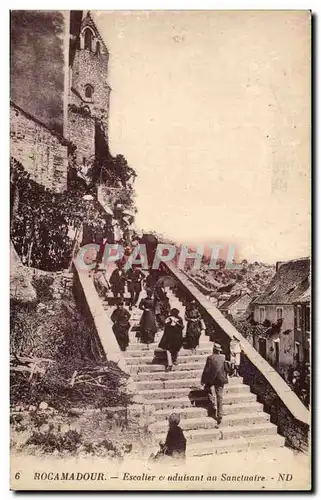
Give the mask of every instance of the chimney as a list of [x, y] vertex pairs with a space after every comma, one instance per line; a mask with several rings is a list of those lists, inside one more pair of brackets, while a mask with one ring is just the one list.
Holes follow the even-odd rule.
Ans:
[[280, 261], [276, 262], [276, 271], [277, 273], [280, 267], [284, 262], [285, 261]]

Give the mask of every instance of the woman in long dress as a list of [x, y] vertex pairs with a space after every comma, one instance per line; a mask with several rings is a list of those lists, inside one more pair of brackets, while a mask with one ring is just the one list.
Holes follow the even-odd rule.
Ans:
[[152, 292], [148, 289], [146, 298], [142, 299], [139, 305], [139, 309], [144, 310], [140, 322], [140, 338], [142, 343], [149, 345], [154, 342], [155, 334], [157, 331], [156, 319], [154, 309], [154, 302], [152, 298]]
[[129, 337], [128, 333], [130, 328], [129, 320], [131, 315], [128, 310], [123, 307], [123, 303], [121, 301], [111, 315], [111, 319], [113, 323], [113, 327], [112, 328], [121, 350], [124, 351], [127, 349], [129, 342]]
[[168, 364], [166, 369], [171, 371], [173, 362], [177, 366], [177, 357], [183, 343], [183, 337], [182, 332], [184, 327], [182, 318], [179, 315], [178, 309], [175, 308], [171, 309], [168, 317], [166, 318], [165, 323], [164, 333], [162, 337], [158, 347], [166, 351]]
[[185, 317], [186, 322], [187, 320], [186, 337], [186, 348], [191, 349], [194, 354], [196, 349], [199, 345], [199, 341], [203, 327], [202, 318], [200, 313], [195, 302], [192, 302], [189, 307], [186, 308]]

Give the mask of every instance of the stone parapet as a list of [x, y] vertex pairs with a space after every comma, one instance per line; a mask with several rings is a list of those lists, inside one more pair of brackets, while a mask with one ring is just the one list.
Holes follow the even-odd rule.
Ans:
[[127, 374], [130, 375], [129, 369], [112, 330], [112, 325], [95, 288], [93, 281], [87, 271], [78, 270], [74, 268], [76, 276], [76, 281], [75, 285], [77, 289], [76, 292], [78, 297], [82, 295], [86, 303], [88, 313], [89, 313], [94, 324], [98, 339], [104, 354], [105, 360], [115, 362], [122, 371]]

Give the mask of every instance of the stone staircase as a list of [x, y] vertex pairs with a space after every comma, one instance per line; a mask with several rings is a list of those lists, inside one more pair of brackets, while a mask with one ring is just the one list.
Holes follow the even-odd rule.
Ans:
[[[200, 382], [202, 372], [207, 356], [212, 353], [212, 343], [205, 334], [201, 336], [200, 345], [195, 354], [183, 348], [178, 355], [178, 364], [169, 372], [165, 371], [166, 363], [162, 359], [154, 357], [154, 351], [160, 340], [163, 332], [158, 332], [155, 337], [155, 343], [148, 346], [138, 343], [134, 329], [138, 324], [142, 312], [135, 307], [132, 312], [132, 328], [130, 334], [130, 344], [124, 355], [133, 378], [136, 382], [137, 392], [144, 400], [155, 407], [155, 421], [150, 427], [155, 443], [165, 440], [168, 427], [167, 419], [172, 412], [178, 412], [181, 417], [181, 425], [187, 440], [187, 456], [195, 456], [245, 451], [252, 449], [279, 448], [284, 446], [284, 438], [277, 433], [277, 427], [270, 422], [270, 416], [264, 412], [262, 404], [258, 403], [255, 395], [251, 393], [249, 386], [244, 384], [242, 378], [230, 378], [229, 383], [225, 386], [224, 401], [224, 417], [220, 426], [216, 429], [216, 421], [207, 416], [207, 399]], [[176, 307], [184, 319], [185, 308], [171, 290], [167, 289], [167, 293], [172, 307]], [[107, 311], [113, 310], [105, 299], [104, 306]]]

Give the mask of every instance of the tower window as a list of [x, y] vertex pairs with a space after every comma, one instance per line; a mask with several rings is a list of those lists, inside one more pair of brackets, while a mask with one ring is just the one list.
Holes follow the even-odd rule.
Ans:
[[100, 43], [101, 42], [97, 41], [96, 46], [96, 54], [99, 55], [100, 53]]
[[91, 51], [92, 49], [92, 43], [93, 35], [90, 29], [86, 29], [84, 32], [84, 48]]
[[89, 99], [92, 99], [94, 91], [93, 87], [90, 85], [86, 85], [85, 88], [85, 97]]

